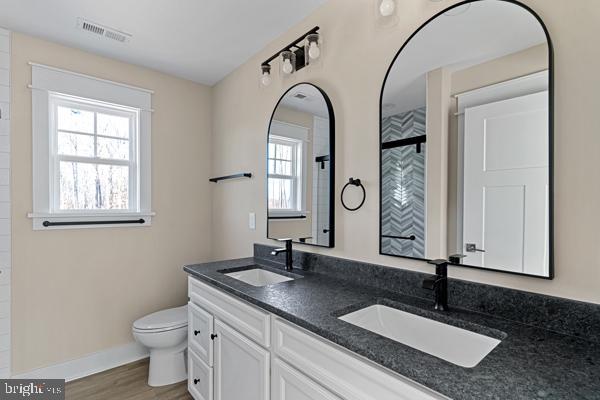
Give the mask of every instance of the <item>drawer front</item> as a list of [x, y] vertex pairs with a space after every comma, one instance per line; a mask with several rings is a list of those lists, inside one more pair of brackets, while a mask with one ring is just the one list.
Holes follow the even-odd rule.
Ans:
[[279, 359], [275, 359], [271, 373], [272, 396], [270, 400], [343, 400], [338, 397]]
[[191, 301], [195, 303], [243, 334], [263, 346], [268, 348], [270, 345], [270, 314], [258, 308], [224, 293], [220, 290], [203, 283], [189, 276], [188, 281], [189, 286], [188, 291]]
[[276, 355], [338, 395], [347, 400], [438, 400], [447, 398], [409, 380], [373, 365], [369, 362], [345, 350], [295, 326], [276, 318], [273, 324], [273, 349]]
[[188, 346], [209, 366], [213, 366], [213, 348], [211, 336], [214, 333], [213, 328], [213, 316], [198, 306], [190, 302], [188, 305]]
[[197, 354], [190, 350], [188, 352], [188, 390], [189, 392], [195, 400], [213, 400], [213, 369], [204, 363]]

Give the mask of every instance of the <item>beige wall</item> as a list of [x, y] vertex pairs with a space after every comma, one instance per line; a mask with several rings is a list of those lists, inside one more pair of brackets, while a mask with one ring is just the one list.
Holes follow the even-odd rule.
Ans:
[[[210, 151], [210, 88], [159, 73], [15, 33], [12, 40], [12, 118], [12, 230], [13, 244], [12, 307], [13, 375], [133, 341], [130, 331], [133, 321], [147, 313], [187, 302], [186, 276], [182, 270], [183, 264], [208, 260], [210, 250], [210, 200], [208, 178]], [[28, 61], [46, 64], [154, 90], [152, 125], [152, 206], [156, 214], [151, 227], [59, 230], [45, 232], [32, 230], [32, 221], [25, 215], [32, 210], [31, 90], [26, 87], [31, 81], [31, 70]]]
[[452, 77], [452, 87], [451, 94], [454, 95], [505, 81], [548, 69], [548, 46], [544, 43], [501, 57], [457, 71], [453, 72]]
[[[391, 61], [402, 44], [415, 29], [435, 13], [456, 1], [398, 0], [399, 22], [394, 28], [376, 25], [371, 0], [331, 0], [307, 19], [278, 39], [217, 85], [213, 92], [213, 148], [212, 172], [217, 174], [246, 170], [252, 171], [257, 178], [229, 185], [220, 185], [213, 190], [213, 258], [220, 259], [252, 255], [253, 242], [273, 243], [265, 238], [265, 138], [270, 115], [281, 94], [294, 83], [308, 80], [324, 89], [332, 99], [336, 120], [336, 199], [349, 176], [361, 178], [366, 186], [368, 196], [364, 207], [356, 213], [345, 211], [336, 200], [336, 248], [326, 249], [296, 245], [300, 249], [416, 270], [431, 271], [430, 267], [415, 261], [378, 255], [378, 157], [379, 101], [382, 82]], [[600, 196], [600, 165], [597, 154], [600, 148], [600, 120], [595, 117], [600, 106], [597, 90], [600, 85], [600, 57], [594, 40], [599, 34], [600, 8], [595, 0], [561, 1], [523, 0], [545, 20], [554, 42], [555, 56], [555, 237], [556, 277], [553, 281], [464, 268], [452, 268], [450, 274], [455, 277], [600, 303], [600, 253], [597, 249], [600, 242], [600, 214], [598, 207]], [[323, 59], [319, 65], [303, 69], [288, 79], [275, 78], [270, 87], [262, 89], [257, 85], [260, 62], [315, 25], [320, 25], [324, 40]], [[248, 212], [257, 212], [257, 229], [253, 231], [247, 228]], [[231, 110], [236, 110], [236, 117], [231, 119]]]
[[427, 73], [426, 78], [427, 82], [426, 109], [426, 132], [427, 136], [426, 151], [426, 232], [426, 242], [425, 254], [427, 258], [433, 259], [446, 258], [448, 254], [447, 249], [448, 183], [448, 176], [447, 169], [449, 156], [448, 151], [449, 121], [448, 116], [451, 105], [451, 99], [449, 95], [451, 86], [451, 74], [447, 68], [442, 67]]

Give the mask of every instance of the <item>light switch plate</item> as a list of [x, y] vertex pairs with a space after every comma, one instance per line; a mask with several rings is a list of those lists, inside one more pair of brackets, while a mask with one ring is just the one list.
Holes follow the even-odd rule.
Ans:
[[256, 217], [255, 213], [251, 212], [249, 214], [249, 218], [248, 225], [250, 230], [255, 230], [256, 228]]

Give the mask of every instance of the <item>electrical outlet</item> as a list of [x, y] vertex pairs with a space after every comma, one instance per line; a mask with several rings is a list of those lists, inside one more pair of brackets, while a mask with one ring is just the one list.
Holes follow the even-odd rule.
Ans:
[[249, 214], [249, 218], [248, 225], [250, 230], [255, 230], [256, 228], [256, 215], [254, 212], [250, 212]]

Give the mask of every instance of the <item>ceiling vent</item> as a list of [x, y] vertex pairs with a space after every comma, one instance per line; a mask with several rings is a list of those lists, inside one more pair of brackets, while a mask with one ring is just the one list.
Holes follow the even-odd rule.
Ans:
[[82, 18], [78, 18], [78, 28], [84, 31], [113, 40], [123, 43], [128, 42], [133, 35], [99, 24], [98, 24]]

